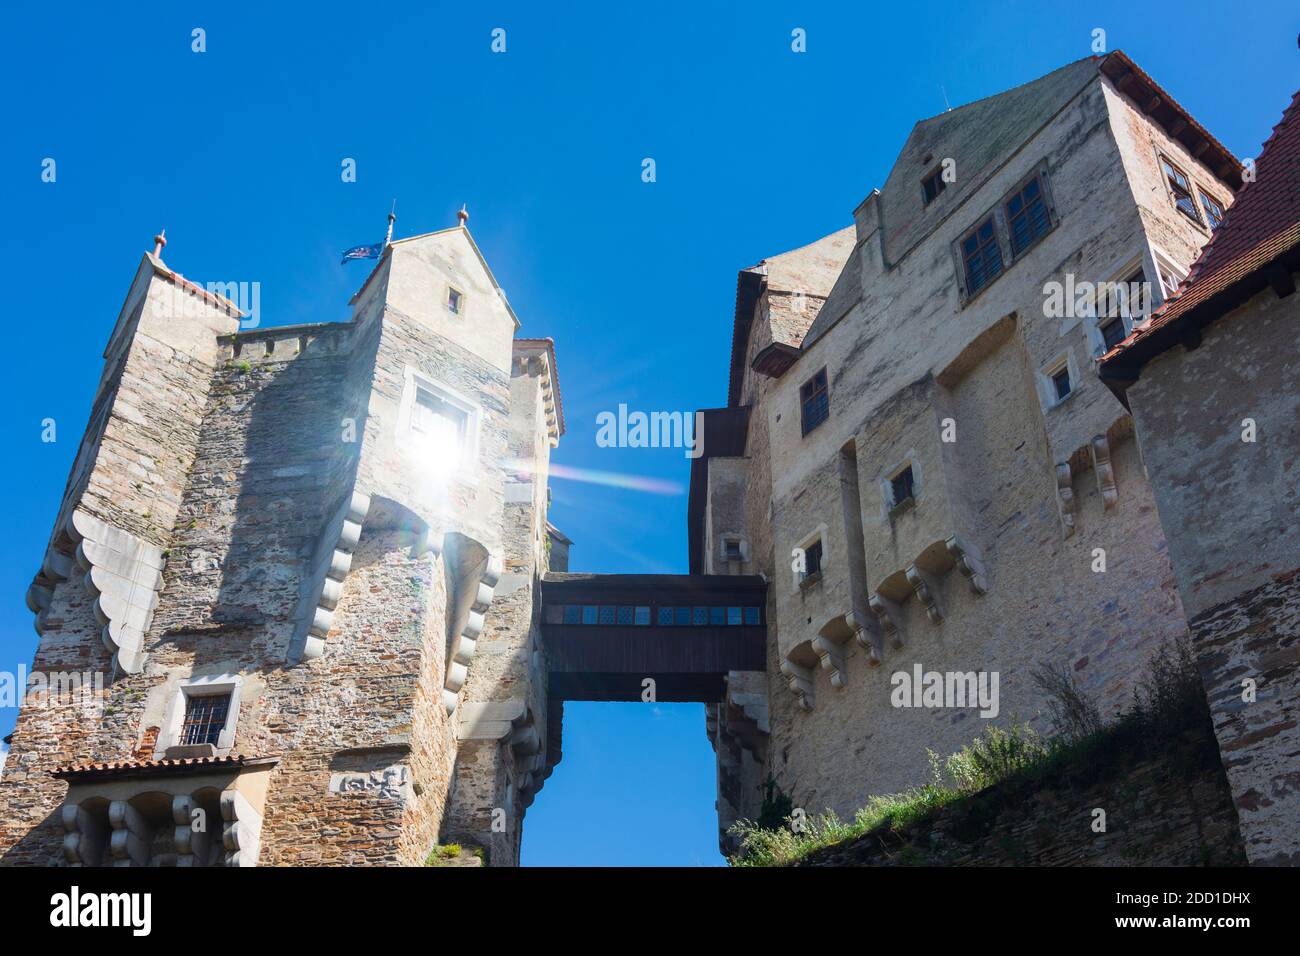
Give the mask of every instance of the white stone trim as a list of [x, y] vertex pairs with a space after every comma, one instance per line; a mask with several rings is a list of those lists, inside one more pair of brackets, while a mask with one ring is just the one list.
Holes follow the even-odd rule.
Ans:
[[503, 561], [499, 556], [488, 554], [484, 562], [479, 579], [473, 585], [474, 595], [466, 621], [454, 641], [447, 665], [442, 699], [448, 715], [454, 714], [459, 698], [459, 694], [468, 676], [468, 668], [476, 650], [477, 641], [485, 621], [485, 614], [493, 599], [495, 588], [503, 572]]
[[370, 496], [354, 490], [341, 504], [329, 523], [303, 581], [298, 620], [287, 656], [288, 663], [293, 664], [320, 657], [324, 653], [326, 637], [333, 624], [335, 610], [342, 593], [343, 582], [350, 570], [353, 554], [359, 542], [363, 523], [370, 506]]
[[163, 753], [170, 747], [180, 745], [180, 736], [188, 699], [192, 697], [229, 695], [230, 699], [226, 720], [215, 747], [218, 752], [227, 751], [233, 748], [238, 721], [243, 676], [236, 674], [225, 673], [218, 675], [196, 676], [179, 681], [170, 697], [167, 713], [155, 747], [156, 752]]
[[476, 483], [481, 424], [483, 413], [480, 405], [444, 383], [432, 378], [409, 365], [405, 367], [403, 392], [398, 414], [397, 435], [397, 446], [408, 454], [416, 454], [419, 440], [413, 429], [413, 412], [419, 389], [430, 392], [442, 401], [465, 414], [465, 429], [459, 464], [450, 477], [465, 483]]

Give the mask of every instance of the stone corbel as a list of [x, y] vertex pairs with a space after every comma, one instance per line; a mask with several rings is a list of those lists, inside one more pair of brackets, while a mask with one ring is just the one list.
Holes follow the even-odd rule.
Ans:
[[787, 657], [781, 663], [780, 670], [787, 677], [789, 686], [795, 696], [798, 706], [805, 711], [812, 711], [814, 703], [814, 692], [813, 673], [811, 668], [795, 663]]
[[979, 597], [989, 592], [983, 565], [976, 550], [956, 536], [951, 536], [945, 542], [946, 548], [961, 573], [968, 581], [971, 591]]
[[934, 595], [934, 583], [928, 574], [915, 565], [909, 565], [905, 572], [906, 578], [920, 602], [925, 607], [928, 618], [934, 624], [941, 624], [943, 620], [943, 615]]
[[152, 832], [145, 818], [137, 810], [124, 800], [115, 800], [109, 804], [109, 819], [112, 830], [110, 838], [110, 847], [114, 867], [140, 866], [144, 867], [149, 865]]
[[[190, 795], [175, 795], [172, 802], [172, 816], [174, 824], [173, 842], [177, 856], [176, 865], [182, 867], [204, 866], [208, 863], [211, 852], [211, 840], [207, 821], [201, 819], [202, 827], [196, 830], [194, 826], [194, 812], [196, 807]], [[205, 812], [199, 807], [199, 813]]]
[[818, 635], [810, 641], [812, 648], [819, 658], [822, 668], [830, 672], [830, 684], [837, 689], [842, 689], [845, 685], [845, 666], [842, 646], [822, 635]]
[[1099, 491], [1102, 497], [1105, 509], [1109, 510], [1118, 502], [1118, 491], [1113, 466], [1111, 460], [1108, 438], [1104, 435], [1098, 435], [1091, 440], [1091, 450]]
[[846, 625], [852, 630], [854, 639], [866, 652], [868, 665], [875, 668], [882, 663], [884, 639], [880, 622], [874, 614], [863, 614], [852, 611], [845, 616]]
[[1075, 530], [1075, 500], [1072, 488], [1072, 477], [1071, 466], [1067, 461], [1056, 466], [1056, 479], [1059, 510], [1065, 538], [1072, 536]]
[[229, 787], [221, 793], [220, 804], [223, 821], [222, 840], [224, 851], [224, 865], [228, 867], [250, 867], [256, 865], [260, 848], [260, 834], [262, 818], [240, 791]]
[[324, 652], [326, 638], [333, 624], [335, 610], [342, 594], [343, 583], [351, 568], [353, 554], [360, 539], [364, 519], [370, 508], [370, 496], [354, 490], [342, 503], [329, 523], [318, 547], [309, 573], [304, 580], [299, 618], [288, 656], [289, 664], [319, 658]]
[[495, 588], [503, 571], [503, 561], [499, 556], [488, 554], [478, 580], [474, 586], [474, 593], [467, 618], [456, 639], [448, 662], [442, 697], [443, 704], [449, 716], [455, 711], [461, 690], [468, 676], [468, 668], [475, 652], [477, 642], [485, 622], [485, 615], [493, 599]]
[[902, 631], [903, 616], [901, 608], [895, 601], [885, 597], [877, 592], [873, 592], [868, 597], [868, 602], [871, 610], [876, 616], [881, 634], [894, 650], [903, 648]]
[[97, 865], [103, 859], [107, 830], [103, 823], [77, 804], [65, 803], [61, 811], [61, 821], [66, 834], [63, 841], [63, 849], [65, 858], [69, 866]]

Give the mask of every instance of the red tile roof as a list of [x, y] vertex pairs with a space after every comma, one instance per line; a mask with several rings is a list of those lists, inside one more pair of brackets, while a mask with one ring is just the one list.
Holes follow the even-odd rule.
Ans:
[[170, 774], [244, 768], [275, 763], [278, 758], [252, 758], [241, 755], [220, 756], [176, 759], [103, 761], [61, 767], [52, 771], [52, 775], [61, 779], [81, 778], [91, 776], [127, 776], [154, 773], [166, 773]]
[[[1135, 347], [1168, 328], [1199, 307], [1214, 310], [1216, 296], [1224, 296], [1239, 283], [1300, 245], [1300, 94], [1298, 90], [1261, 152], [1255, 164], [1255, 181], [1243, 184], [1224, 220], [1189, 271], [1189, 275], [1167, 302], [1154, 312], [1149, 321], [1101, 358], [1103, 368], [1131, 355]], [[1168, 343], [1138, 358], [1143, 361], [1173, 345], [1176, 339], [1168, 335]], [[1224, 297], [1223, 304], [1228, 308], [1235, 306]]]

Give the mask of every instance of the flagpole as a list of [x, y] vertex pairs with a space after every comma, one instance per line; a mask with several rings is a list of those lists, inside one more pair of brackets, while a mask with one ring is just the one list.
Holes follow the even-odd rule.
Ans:
[[395, 220], [395, 198], [388, 216], [388, 224], [386, 237], [384, 247], [391, 245]]

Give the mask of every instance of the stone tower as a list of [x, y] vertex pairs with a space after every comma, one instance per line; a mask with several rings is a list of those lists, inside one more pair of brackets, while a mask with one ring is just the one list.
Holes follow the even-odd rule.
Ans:
[[354, 300], [351, 321], [242, 330], [238, 307], [168, 268], [159, 248], [144, 257], [105, 351], [103, 378], [43, 562], [28, 595], [41, 638], [0, 788], [0, 860], [7, 864], [67, 862], [86, 865], [418, 864], [447, 833], [481, 847], [492, 864], [516, 863], [523, 812], [549, 771], [545, 688], [539, 678], [535, 584], [547, 567], [547, 463], [564, 427], [551, 340], [514, 339], [519, 323], [461, 217], [457, 227], [388, 243]]

